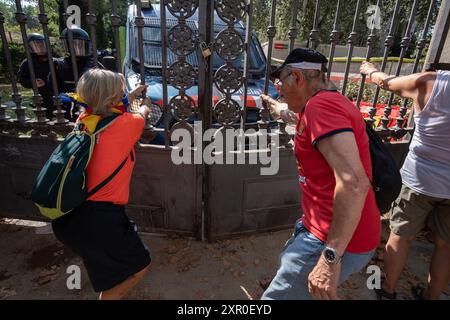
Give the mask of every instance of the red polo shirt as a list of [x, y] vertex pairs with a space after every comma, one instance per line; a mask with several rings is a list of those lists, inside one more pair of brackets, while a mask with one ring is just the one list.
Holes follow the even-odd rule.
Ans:
[[[316, 147], [316, 143], [321, 139], [343, 132], [350, 131], [354, 133], [359, 152], [359, 156], [369, 179], [372, 180], [372, 171], [369, 147], [369, 143], [364, 121], [359, 111], [346, 97], [335, 91], [321, 91], [309, 100], [303, 112], [299, 114], [295, 140], [295, 153], [298, 164], [299, 176], [299, 182], [302, 192], [302, 204], [303, 214], [302, 221], [307, 230], [323, 241], [326, 241], [333, 215], [334, 192], [336, 181], [332, 170], [323, 156]], [[362, 253], [370, 251], [376, 248], [380, 240], [381, 225], [379, 212], [373, 190], [369, 189], [360, 220], [352, 238], [347, 247], [347, 251], [353, 253]]]

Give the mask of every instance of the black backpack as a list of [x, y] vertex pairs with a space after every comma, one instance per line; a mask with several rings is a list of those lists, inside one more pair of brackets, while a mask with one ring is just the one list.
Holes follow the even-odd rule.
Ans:
[[402, 180], [399, 169], [393, 157], [381, 139], [369, 123], [366, 121], [366, 131], [369, 138], [369, 144], [372, 167], [372, 185], [375, 195], [376, 201], [381, 214], [390, 210], [392, 204], [398, 196], [401, 190], [402, 184]]

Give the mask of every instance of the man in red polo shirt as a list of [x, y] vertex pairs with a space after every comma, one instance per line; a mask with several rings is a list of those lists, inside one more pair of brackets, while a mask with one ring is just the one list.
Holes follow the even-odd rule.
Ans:
[[[297, 114], [297, 123], [294, 149], [298, 165], [299, 175], [299, 184], [302, 191], [302, 201], [303, 217], [297, 223], [292, 237], [286, 244], [280, 257], [280, 266], [275, 277], [263, 295], [262, 299], [337, 299], [337, 287], [353, 273], [358, 272], [368, 264], [380, 239], [380, 216], [373, 191], [371, 187], [372, 171], [369, 148], [369, 143], [364, 121], [358, 109], [345, 97], [337, 92], [336, 88], [326, 77], [326, 58], [316, 50], [299, 48], [290, 53], [283, 64], [271, 75], [281, 81], [281, 93], [289, 109], [288, 114], [293, 112]], [[275, 116], [282, 114], [284, 118], [293, 119], [287, 116], [282, 104], [266, 96], [261, 96]]]

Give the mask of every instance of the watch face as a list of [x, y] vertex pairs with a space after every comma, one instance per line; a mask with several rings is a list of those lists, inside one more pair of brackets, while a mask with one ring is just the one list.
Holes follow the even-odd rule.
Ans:
[[330, 262], [334, 262], [336, 260], [336, 256], [334, 251], [329, 249], [326, 249], [324, 252], [325, 259]]

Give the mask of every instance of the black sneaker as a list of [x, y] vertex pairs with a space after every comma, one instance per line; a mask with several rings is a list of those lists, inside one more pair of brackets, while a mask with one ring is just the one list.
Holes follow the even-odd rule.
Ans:
[[424, 287], [420, 286], [414, 286], [410, 288], [413, 296], [415, 300], [426, 300], [423, 296], [425, 289]]
[[383, 285], [385, 281], [385, 279], [386, 278], [382, 277], [381, 282], [381, 288], [379, 289], [374, 289], [378, 300], [396, 300], [397, 296], [397, 293], [394, 291], [393, 293], [389, 293], [387, 292], [383, 289]]
[[381, 289], [374, 289], [375, 292], [378, 300], [396, 300], [397, 296], [397, 294], [396, 292], [390, 293], [386, 292], [381, 286]]

